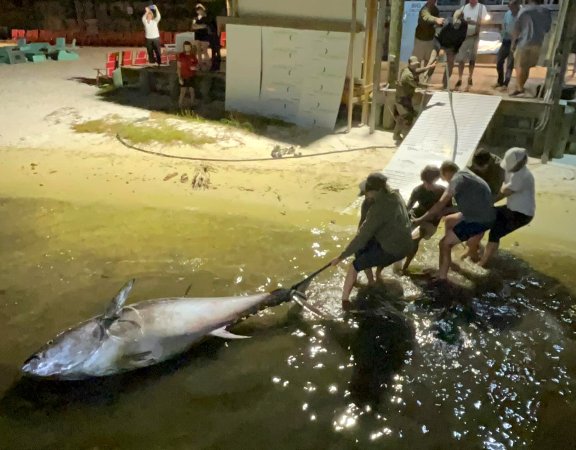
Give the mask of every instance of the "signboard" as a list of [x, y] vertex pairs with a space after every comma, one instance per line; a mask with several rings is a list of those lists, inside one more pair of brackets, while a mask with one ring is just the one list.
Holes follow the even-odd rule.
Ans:
[[401, 49], [400, 60], [406, 62], [407, 62], [412, 53], [414, 45], [414, 36], [418, 21], [419, 12], [426, 3], [426, 1], [406, 1], [404, 5], [403, 28], [402, 32]]

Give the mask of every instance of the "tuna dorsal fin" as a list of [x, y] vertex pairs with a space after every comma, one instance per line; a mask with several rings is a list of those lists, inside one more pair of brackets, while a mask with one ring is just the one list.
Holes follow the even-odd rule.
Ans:
[[226, 330], [225, 327], [224, 327], [211, 331], [209, 334], [213, 336], [225, 339], [245, 339], [250, 337], [248, 336], [236, 335]]
[[119, 292], [112, 300], [107, 307], [105, 312], [101, 318], [108, 321], [118, 318], [120, 312], [123, 307], [128, 296], [134, 284], [135, 280], [136, 279], [132, 279], [124, 285], [124, 286]]

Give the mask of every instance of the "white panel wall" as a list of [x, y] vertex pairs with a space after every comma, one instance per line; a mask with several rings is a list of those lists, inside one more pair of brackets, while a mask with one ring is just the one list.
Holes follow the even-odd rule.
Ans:
[[262, 31], [261, 27], [237, 25], [227, 25], [227, 50], [226, 73], [226, 93], [225, 106], [227, 110], [232, 110], [255, 114], [259, 113], [261, 72]]

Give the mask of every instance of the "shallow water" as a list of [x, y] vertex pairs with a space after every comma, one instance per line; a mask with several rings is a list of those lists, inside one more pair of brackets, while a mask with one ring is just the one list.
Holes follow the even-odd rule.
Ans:
[[[545, 268], [546, 276], [512, 255], [504, 255], [490, 276], [466, 266], [457, 286], [447, 289], [432, 288], [424, 275], [398, 278], [389, 273], [384, 286], [360, 292], [355, 313], [340, 321], [318, 320], [288, 304], [259, 314], [234, 328], [252, 339], [228, 343], [212, 338], [176, 360], [131, 374], [83, 383], [40, 383], [19, 379], [18, 370], [23, 360], [57, 332], [101, 311], [128, 278], [138, 278], [129, 302], [184, 293], [190, 284], [190, 296], [229, 296], [273, 289], [279, 285], [290, 285], [325, 262], [349, 236], [349, 232], [331, 225], [302, 223], [299, 227], [253, 222], [239, 216], [203, 216], [195, 212], [74, 205], [44, 200], [4, 200], [0, 204], [0, 330], [0, 448], [255, 448], [340, 449], [351, 448], [572, 448], [576, 417], [576, 310], [573, 304], [574, 284], [565, 286], [576, 266], [575, 260], [550, 254], [545, 247], [530, 254], [531, 261]], [[309, 291], [309, 300], [329, 314], [340, 316], [338, 301], [343, 274], [342, 269], [321, 275]], [[415, 262], [415, 271], [434, 264], [433, 241]]]

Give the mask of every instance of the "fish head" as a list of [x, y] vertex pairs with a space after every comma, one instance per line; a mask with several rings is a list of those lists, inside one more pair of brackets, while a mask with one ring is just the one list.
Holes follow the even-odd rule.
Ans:
[[27, 376], [33, 377], [59, 379], [68, 379], [81, 378], [81, 368], [101, 346], [103, 341], [106, 337], [106, 332], [100, 320], [93, 319], [61, 333], [52, 340], [48, 341], [45, 345], [26, 360], [21, 369], [22, 373]]

